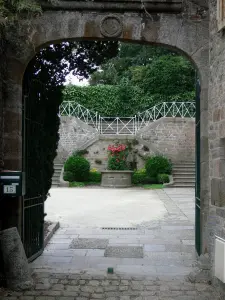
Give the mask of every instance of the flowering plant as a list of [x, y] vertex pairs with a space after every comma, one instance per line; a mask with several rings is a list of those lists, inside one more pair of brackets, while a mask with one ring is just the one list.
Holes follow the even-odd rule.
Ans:
[[127, 170], [128, 168], [127, 161], [126, 161], [128, 154], [128, 149], [126, 145], [122, 144], [120, 145], [109, 145], [108, 148], [109, 157], [108, 162], [108, 169], [111, 170]]

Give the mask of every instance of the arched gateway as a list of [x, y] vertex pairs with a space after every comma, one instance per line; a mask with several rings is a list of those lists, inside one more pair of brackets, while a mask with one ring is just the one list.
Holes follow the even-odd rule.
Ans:
[[[204, 237], [204, 228], [208, 210], [209, 179], [208, 164], [208, 77], [209, 69], [208, 64], [209, 52], [208, 19], [203, 8], [191, 2], [183, 2], [175, 0], [153, 2], [149, 0], [143, 2], [130, 0], [100, 1], [94, 2], [70, 1], [60, 1], [54, 6], [43, 4], [44, 11], [42, 15], [32, 19], [32, 22], [24, 21], [23, 25], [9, 33], [12, 42], [7, 51], [7, 87], [8, 91], [4, 103], [4, 132], [3, 136], [4, 142], [4, 169], [21, 170], [23, 159], [22, 144], [23, 140], [22, 135], [22, 87], [23, 75], [27, 65], [38, 49], [49, 44], [65, 40], [92, 39], [96, 40], [103, 39], [107, 40], [114, 39], [121, 41], [160, 45], [172, 48], [186, 56], [195, 66], [198, 71], [201, 84], [201, 90], [199, 106], [199, 114], [196, 125], [197, 135], [200, 139], [197, 143], [197, 174], [198, 182], [196, 192], [197, 206], [196, 233], [196, 249], [199, 254], [203, 253], [208, 246]], [[22, 233], [23, 224], [22, 211], [24, 198], [19, 200], [17, 209], [18, 215], [16, 222]], [[35, 249], [31, 255], [35, 255], [40, 249]], [[199, 116], [202, 122], [200, 127]], [[201, 150], [201, 162], [200, 159], [200, 148]]]

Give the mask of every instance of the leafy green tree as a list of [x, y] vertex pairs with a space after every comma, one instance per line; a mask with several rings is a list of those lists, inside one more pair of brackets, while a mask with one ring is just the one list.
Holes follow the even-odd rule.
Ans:
[[164, 55], [155, 60], [153, 60], [151, 64], [144, 66], [131, 67], [130, 71], [132, 75], [131, 78], [131, 83], [140, 87], [146, 93], [150, 95], [159, 94], [166, 96], [176, 95], [183, 94], [186, 92], [190, 92], [194, 90], [195, 78], [195, 71], [191, 65], [186, 59], [181, 56], [172, 56], [168, 58], [168, 56]]
[[80, 41], [78, 42], [63, 42], [59, 44], [54, 44], [40, 50], [32, 60], [32, 63], [28, 65], [30, 69], [29, 72], [37, 79], [39, 79], [47, 85], [58, 86], [64, 83], [67, 75], [72, 72], [72, 74], [80, 77], [81, 78], [88, 78], [90, 74], [97, 70], [99, 66], [118, 54], [118, 43], [115, 41]]
[[154, 99], [159, 98], [158, 102], [162, 101], [177, 100], [190, 100], [194, 96], [195, 82], [195, 71], [191, 63], [186, 59], [184, 57], [165, 48], [158, 47], [127, 44], [122, 43], [120, 46], [118, 55], [111, 59], [101, 66], [100, 70], [93, 73], [89, 81], [91, 85], [97, 85], [101, 84], [122, 86], [126, 81], [126, 85], [139, 87], [143, 92], [146, 95], [152, 99], [151, 103], [158, 103]]

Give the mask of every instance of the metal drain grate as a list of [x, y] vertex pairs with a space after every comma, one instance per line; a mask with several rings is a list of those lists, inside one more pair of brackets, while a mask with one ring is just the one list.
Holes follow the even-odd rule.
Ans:
[[102, 227], [102, 230], [138, 230], [138, 228], [130, 227]]

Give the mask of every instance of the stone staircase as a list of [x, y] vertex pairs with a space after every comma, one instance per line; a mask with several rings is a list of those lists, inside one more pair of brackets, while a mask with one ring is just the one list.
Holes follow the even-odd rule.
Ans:
[[60, 176], [62, 168], [63, 168], [63, 164], [58, 163], [54, 163], [54, 173], [52, 179], [52, 187], [58, 187], [59, 185]]
[[181, 162], [177, 163], [174, 163], [173, 166], [173, 172], [172, 172], [174, 183], [170, 186], [173, 187], [179, 187], [194, 188], [195, 186], [195, 162]]

